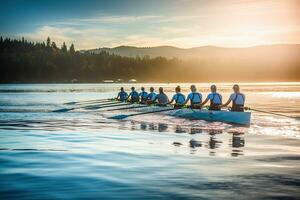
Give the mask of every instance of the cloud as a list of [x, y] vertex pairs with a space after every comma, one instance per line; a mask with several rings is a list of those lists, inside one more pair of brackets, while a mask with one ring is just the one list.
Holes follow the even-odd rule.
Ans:
[[213, 26], [210, 28], [199, 25], [196, 25], [191, 28], [187, 26], [159, 26], [138, 32], [125, 32], [120, 28], [108, 28], [92, 27], [86, 28], [70, 27], [42, 26], [33, 32], [25, 34], [19, 34], [19, 36], [24, 36], [28, 39], [35, 41], [44, 41], [48, 36], [60, 46], [64, 41], [69, 45], [74, 42], [76, 49], [88, 49], [102, 47], [113, 47], [122, 45], [146, 47], [155, 46], [169, 45], [187, 48], [205, 45], [213, 45], [231, 47], [252, 46], [262, 44], [270, 44], [275, 42], [280, 43], [294, 43], [298, 40], [297, 33], [299, 35], [300, 31], [299, 27], [295, 26], [287, 27], [283, 29], [270, 28], [248, 29], [234, 29], [233, 33], [231, 29], [221, 29], [223, 28]]
[[[105, 46], [110, 47], [122, 45], [145, 46], [150, 46], [163, 45], [167, 38], [175, 34], [183, 34], [188, 33], [188, 29], [183, 28], [168, 27], [156, 25], [166, 22], [172, 22], [195, 18], [195, 16], [179, 16], [173, 17], [144, 15], [146, 16], [103, 16], [91, 18], [77, 19], [72, 19], [58, 22], [50, 23], [47, 25], [38, 25], [38, 27], [35, 31], [28, 33], [22, 33], [18, 36], [24, 36], [29, 39], [35, 41], [44, 41], [48, 36], [59, 45], [60, 45], [64, 42], [69, 45], [73, 42], [78, 49], [96, 48]], [[135, 22], [143, 22], [141, 26], [136, 30], [132, 30], [132, 27], [137, 26]], [[118, 24], [115, 26], [111, 26], [111, 24]], [[150, 25], [154, 23], [154, 28]], [[123, 27], [118, 26], [119, 23]]]
[[204, 45], [213, 45], [229, 47], [241, 47], [275, 43], [300, 43], [300, 20], [298, 11], [287, 3], [283, 3], [270, 1], [262, 1], [252, 0], [242, 3], [236, 0], [237, 3], [228, 4], [223, 2], [216, 6], [216, 2], [210, 2], [211, 5], [206, 5], [205, 9], [202, 7], [193, 6], [194, 12], [176, 13], [165, 15], [104, 15], [86, 18], [76, 18], [53, 22], [43, 25], [39, 25], [35, 31], [28, 33], [23, 33], [19, 36], [24, 36], [30, 39], [35, 40], [43, 41], [49, 36], [60, 45], [64, 40], [67, 44], [74, 43], [77, 49], [86, 49], [102, 47], [113, 47], [121, 45], [144, 46], [150, 46], [171, 45], [186, 48]]
[[112, 31], [107, 29], [99, 28], [92, 28], [80, 29], [72, 27], [66, 27], [64, 28], [52, 26], [42, 26], [35, 31], [31, 33], [24, 34], [20, 34], [17, 36], [23, 36], [30, 40], [37, 41], [45, 41], [48, 36], [60, 46], [64, 41], [69, 46], [72, 42], [79, 49], [91, 48], [97, 47], [102, 44], [110, 41], [116, 39], [111, 36]]
[[41, 26], [43, 27], [39, 27], [35, 32], [24, 34], [19, 34], [19, 36], [23, 36], [31, 40], [38, 41], [45, 41], [45, 40], [48, 36], [53, 37], [51, 38], [59, 43], [62, 43], [63, 41], [67, 42], [71, 42], [72, 40], [72, 38], [67, 35], [70, 33], [75, 31], [77, 31], [72, 28], [68, 27], [64, 28], [59, 28], [48, 26]]
[[108, 15], [106, 16], [98, 16], [90, 18], [78, 18], [70, 19], [62, 21], [54, 22], [50, 23], [50, 25], [76, 25], [96, 24], [119, 24], [130, 23], [143, 22], [156, 20], [163, 19], [163, 16], [148, 15], [138, 16], [127, 16], [129, 15], [121, 16], [112, 15]]
[[77, 20], [80, 22], [98, 23], [128, 23], [140, 21], [146, 21], [150, 20], [157, 19], [161, 18], [161, 16], [149, 16], [145, 15], [147, 16], [105, 16], [93, 18], [81, 19]]
[[203, 20], [207, 18], [207, 16], [199, 15], [193, 15], [173, 16], [153, 15], [131, 16], [126, 15], [122, 16], [112, 15], [109, 15], [105, 16], [100, 16], [88, 18], [78, 18], [68, 19], [63, 21], [59, 21], [50, 23], [48, 24], [54, 26], [60, 25], [64, 25], [77, 26], [91, 24], [89, 25], [102, 24], [123, 24], [121, 25], [141, 22], [142, 23], [155, 23], [153, 24], [162, 23], [172, 23], [188, 21], [199, 20], [203, 19]]
[[208, 17], [204, 15], [185, 15], [183, 16], [164, 16], [159, 18], [157, 22], [163, 23], [166, 22], [179, 22], [191, 20], [193, 21], [194, 20], [204, 19]]
[[[25, 36], [28, 39], [36, 41], [44, 41], [48, 36], [59, 45], [64, 41], [68, 44], [74, 43], [77, 49], [85, 49], [103, 47], [112, 47], [122, 45], [149, 46], [166, 45], [171, 45], [186, 48], [204, 45], [214, 45], [230, 47], [241, 46], [250, 46], [269, 43], [300, 43], [300, 11], [300, 4], [298, 0], [280, 0], [276, 1], [266, 0], [242, 0], [212, 1], [183, 0], [179, 1], [172, 1], [164, 10], [164, 15], [161, 14], [161, 8], [154, 9], [150, 8], [130, 9], [130, 11], [122, 8], [124, 15], [103, 14], [80, 18], [72, 18], [39, 24], [31, 24], [29, 32], [18, 33], [17, 37]], [[148, 13], [143, 15], [137, 15], [137, 13]], [[22, 30], [28, 30], [28, 28]]]

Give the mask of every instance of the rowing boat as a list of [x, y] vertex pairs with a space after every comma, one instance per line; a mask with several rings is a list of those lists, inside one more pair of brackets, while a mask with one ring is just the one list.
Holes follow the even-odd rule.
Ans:
[[[211, 111], [205, 108], [201, 109], [200, 109], [181, 108], [183, 109], [176, 109], [164, 112], [163, 113], [167, 115], [179, 117], [189, 119], [197, 120], [216, 121], [230, 123], [248, 126], [250, 125], [251, 117], [251, 112], [232, 112], [227, 110], [215, 111]], [[149, 112], [161, 109], [161, 110], [166, 109], [170, 109], [170, 107], [149, 106], [149, 107], [138, 108], [140, 109], [137, 111]]]
[[249, 126], [250, 124], [251, 116], [251, 112], [233, 112], [224, 110], [220, 111], [212, 111], [205, 109], [198, 110], [184, 109], [180, 109], [178, 110], [170, 111], [169, 115], [186, 118], [189, 119], [197, 119], [209, 121], [218, 121], [222, 122], [231, 123]]

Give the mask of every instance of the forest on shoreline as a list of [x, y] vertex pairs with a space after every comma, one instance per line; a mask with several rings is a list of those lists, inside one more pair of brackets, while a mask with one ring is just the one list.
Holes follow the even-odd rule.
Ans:
[[[227, 81], [231, 82], [246, 81], [295, 81], [300, 80], [300, 63], [292, 63], [291, 69], [283, 70], [278, 66], [278, 62], [271, 63], [265, 62], [261, 66], [256, 66], [250, 61], [244, 60], [242, 65], [233, 59], [229, 60], [219, 59], [182, 60], [179, 58], [173, 58], [157, 57], [153, 58], [146, 56], [127, 57], [114, 54], [103, 51], [97, 53], [76, 51], [73, 44], [69, 47], [64, 43], [60, 48], [48, 37], [45, 42], [30, 42], [23, 38], [19, 40], [0, 37], [0, 83], [65, 83], [73, 81], [85, 83], [102, 82], [105, 80], [113, 80], [122, 79], [126, 81], [130, 79], [135, 79], [141, 82], [214, 82]], [[257, 65], [257, 59], [254, 63]]]

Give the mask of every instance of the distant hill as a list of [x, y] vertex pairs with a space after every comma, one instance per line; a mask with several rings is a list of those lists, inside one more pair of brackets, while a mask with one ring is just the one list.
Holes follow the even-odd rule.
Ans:
[[[152, 58], [156, 57], [177, 58], [182, 62], [182, 68], [180, 73], [178, 73], [178, 81], [183, 79], [186, 81], [192, 80], [205, 81], [217, 80], [222, 81], [234, 81], [238, 80], [247, 81], [300, 81], [300, 44], [279, 44], [275, 45], [269, 45], [257, 46], [246, 48], [226, 48], [211, 46], [207, 46], [185, 49], [168, 46], [152, 47], [144, 48], [125, 46], [121, 46], [113, 48], [103, 48], [88, 50], [88, 52], [98, 53], [104, 51], [113, 54], [130, 57], [141, 57], [148, 56]], [[171, 66], [174, 70], [176, 69]], [[160, 72], [161, 70], [155, 71]]]
[[212, 46], [207, 46], [191, 48], [186, 49], [169, 46], [146, 47], [121, 46], [113, 48], [100, 48], [96, 49], [86, 50], [84, 52], [100, 53], [101, 51], [105, 51], [109, 53], [123, 56], [132, 57], [141, 56], [139, 57], [150, 56], [151, 58], [156, 57], [176, 58], [185, 59], [206, 59], [225, 58], [236, 59], [241, 57], [245, 57], [254, 58], [257, 56], [264, 56], [267, 58], [273, 59], [274, 55], [282, 57], [290, 57], [295, 59], [297, 58], [292, 56], [298, 56], [297, 60], [299, 60], [300, 48], [300, 44], [280, 44], [276, 45], [267, 45], [257, 46], [245, 48], [227, 48]]

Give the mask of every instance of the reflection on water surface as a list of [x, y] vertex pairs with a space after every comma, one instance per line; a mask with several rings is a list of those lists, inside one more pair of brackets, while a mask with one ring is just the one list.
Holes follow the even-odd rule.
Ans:
[[[72, 107], [72, 105], [62, 105], [66, 102], [108, 98], [114, 96], [120, 85], [116, 84], [59, 84], [29, 85], [0, 85], [0, 199], [295, 199], [299, 198], [300, 172], [299, 168], [300, 162], [300, 122], [289, 118], [276, 117], [259, 113], [253, 113], [252, 125], [248, 128], [217, 122], [208, 122], [200, 120], [188, 120], [156, 114], [132, 117], [122, 121], [106, 119], [109, 115], [133, 113], [135, 111], [105, 111], [105, 109], [80, 109], [62, 113], [53, 113], [52, 110]], [[300, 83], [293, 84], [242, 84], [242, 90], [246, 93], [248, 106], [293, 116], [300, 116]], [[220, 91], [226, 100], [231, 90], [231, 84], [220, 85]], [[168, 96], [176, 84], [145, 84], [146, 88], [153, 86], [165, 86]], [[207, 94], [209, 84], [197, 84], [201, 93]], [[190, 84], [182, 84], [183, 92], [187, 92]], [[124, 84], [126, 89], [132, 86]]]

